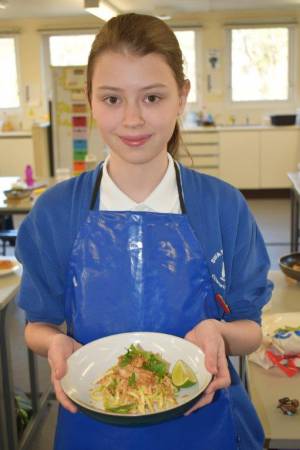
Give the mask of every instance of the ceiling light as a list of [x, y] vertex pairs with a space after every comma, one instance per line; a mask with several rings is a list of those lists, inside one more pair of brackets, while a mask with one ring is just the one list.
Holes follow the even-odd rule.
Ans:
[[166, 21], [171, 19], [173, 15], [174, 11], [174, 8], [168, 7], [158, 7], [157, 9], [156, 7], [153, 13], [153, 14], [160, 19]]
[[172, 17], [171, 16], [166, 14], [162, 14], [162, 15], [155, 16], [162, 20], [170, 20]]
[[107, 21], [119, 14], [118, 10], [109, 3], [106, 1], [100, 0], [85, 0], [84, 5], [86, 11], [100, 18], [105, 21]]
[[6, 9], [8, 5], [8, 0], [1, 0], [0, 3], [0, 9]]

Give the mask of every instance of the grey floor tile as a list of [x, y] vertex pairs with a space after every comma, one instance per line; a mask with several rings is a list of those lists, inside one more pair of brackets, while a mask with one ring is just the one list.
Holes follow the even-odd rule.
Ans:
[[290, 203], [289, 199], [249, 199], [248, 203], [255, 217], [257, 223], [263, 235], [266, 244], [272, 243], [272, 244], [276, 243], [281, 245], [284, 244], [289, 245], [290, 237]]

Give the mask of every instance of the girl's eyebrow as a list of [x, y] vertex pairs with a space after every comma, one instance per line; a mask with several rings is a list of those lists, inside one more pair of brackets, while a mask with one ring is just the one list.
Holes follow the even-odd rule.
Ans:
[[[108, 90], [115, 91], [119, 92], [124, 90], [123, 89], [116, 87], [107, 85], [97, 86], [97, 90]], [[167, 85], [160, 83], [155, 83], [157, 84], [152, 84], [141, 88], [140, 90], [147, 90], [155, 88], [167, 88]]]

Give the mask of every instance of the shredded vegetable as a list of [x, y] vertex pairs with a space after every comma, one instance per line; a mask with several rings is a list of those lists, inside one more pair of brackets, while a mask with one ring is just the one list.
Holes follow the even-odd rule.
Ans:
[[131, 344], [126, 353], [118, 358], [118, 363], [106, 372], [103, 377], [96, 381], [95, 385], [91, 391], [91, 398], [95, 401], [102, 400], [105, 410], [116, 413], [131, 414], [144, 414], [159, 411], [173, 406], [177, 404], [176, 395], [179, 389], [172, 383], [171, 376], [169, 372], [169, 364], [161, 358], [161, 356], [152, 352], [145, 351], [141, 346]]

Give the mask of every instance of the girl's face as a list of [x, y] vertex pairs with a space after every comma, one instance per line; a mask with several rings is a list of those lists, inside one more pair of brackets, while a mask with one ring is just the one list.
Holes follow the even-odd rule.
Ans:
[[100, 55], [96, 61], [92, 81], [92, 92], [91, 103], [93, 116], [104, 141], [110, 148], [112, 153], [128, 163], [143, 164], [151, 161], [163, 152], [167, 152], [167, 144], [173, 133], [177, 117], [183, 112], [189, 89], [188, 80], [180, 93], [172, 71], [160, 54], [151, 53], [145, 56], [141, 56], [107, 51]]

